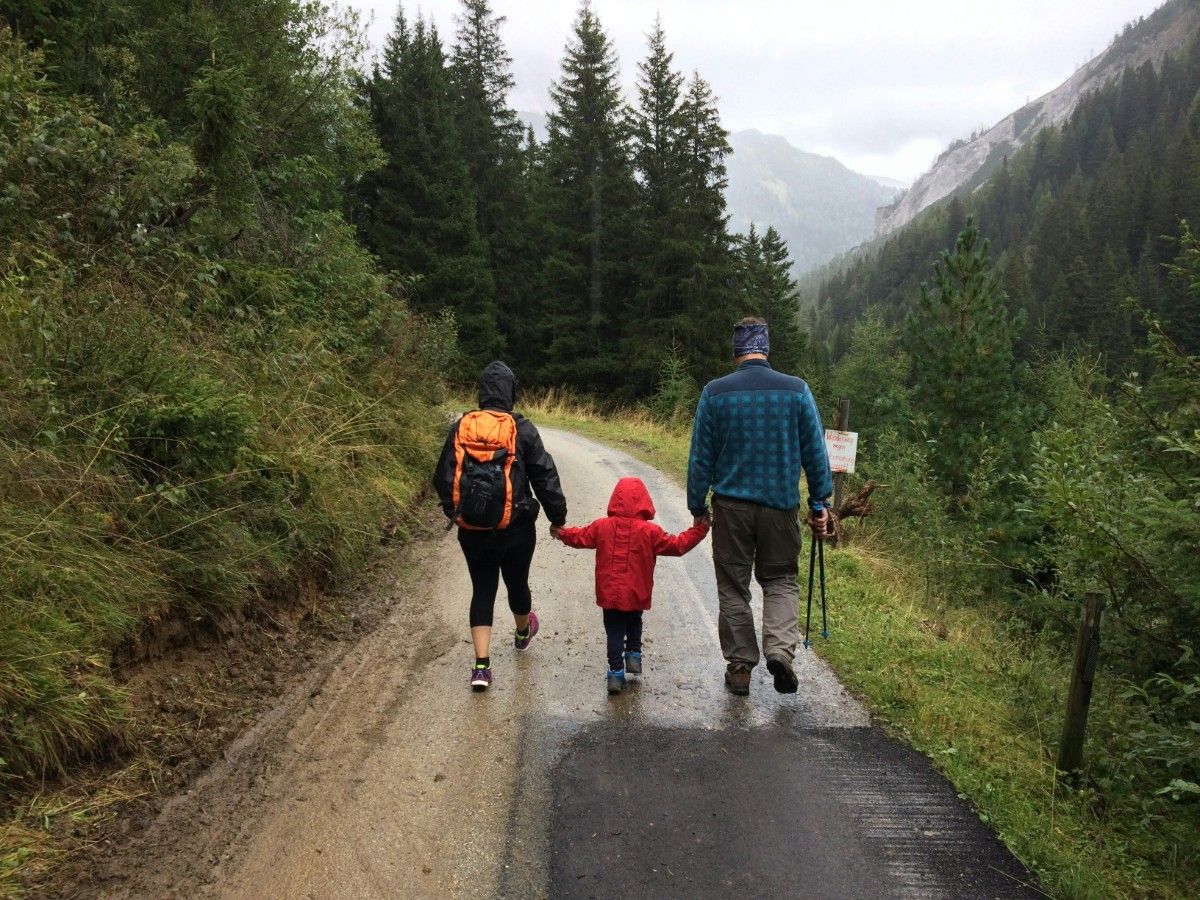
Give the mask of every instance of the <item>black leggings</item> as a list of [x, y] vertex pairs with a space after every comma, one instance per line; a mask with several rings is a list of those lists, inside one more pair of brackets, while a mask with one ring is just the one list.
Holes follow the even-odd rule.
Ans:
[[609, 667], [613, 670], [624, 670], [624, 653], [640, 653], [642, 648], [642, 611], [627, 611], [603, 609], [603, 619], [607, 640], [607, 652]]
[[528, 579], [536, 542], [536, 534], [533, 524], [495, 532], [477, 532], [459, 528], [458, 538], [470, 573], [473, 589], [469, 618], [471, 628], [493, 625], [493, 610], [501, 574], [507, 590], [509, 607], [516, 616], [530, 613], [532, 602]]

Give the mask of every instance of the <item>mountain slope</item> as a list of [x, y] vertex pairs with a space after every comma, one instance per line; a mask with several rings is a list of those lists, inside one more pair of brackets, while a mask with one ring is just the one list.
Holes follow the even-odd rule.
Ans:
[[877, 207], [895, 197], [896, 190], [852, 171], [833, 158], [801, 151], [779, 136], [748, 130], [731, 134], [733, 153], [727, 161], [729, 184], [726, 193], [732, 231], [746, 232], [752, 221], [761, 230], [772, 224], [786, 241], [797, 273], [819, 265], [870, 237]]
[[956, 194], [948, 203], [936, 204], [906, 226], [881, 239], [824, 280], [817, 292], [817, 332], [837, 358], [845, 348], [852, 325], [872, 305], [893, 323], [915, 307], [919, 284], [930, 277], [930, 266], [941, 251], [953, 245], [968, 216], [973, 216], [990, 245], [1012, 311], [1025, 315], [1022, 350], [1030, 355], [1083, 344], [1103, 353], [1113, 372], [1132, 366], [1145, 331], [1124, 303], [1133, 296], [1160, 319], [1172, 338], [1189, 353], [1200, 350], [1200, 299], [1179, 290], [1166, 266], [1188, 262], [1180, 257], [1181, 220], [1200, 222], [1200, 35], [1195, 36], [1177, 53], [1166, 56], [1157, 68], [1147, 62], [1129, 69], [1083, 100], [1063, 125], [1047, 128], [1000, 166], [977, 190]]
[[1169, 54], [1178, 51], [1200, 24], [1200, 5], [1193, 0], [1172, 0], [1147, 18], [1127, 28], [1104, 52], [1078, 70], [1058, 88], [1009, 115], [983, 134], [952, 144], [935, 163], [894, 205], [880, 209], [876, 223], [876, 235], [883, 235], [902, 227], [931, 205], [957, 192], [975, 189], [1009, 156], [1026, 144], [1044, 127], [1065, 123], [1083, 98], [1100, 88], [1127, 68], [1135, 68], [1148, 61], [1158, 64]]

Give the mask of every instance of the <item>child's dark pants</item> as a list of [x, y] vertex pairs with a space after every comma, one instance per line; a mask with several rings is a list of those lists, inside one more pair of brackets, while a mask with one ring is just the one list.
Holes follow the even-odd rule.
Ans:
[[640, 653], [642, 648], [642, 611], [627, 611], [603, 609], [603, 620], [607, 638], [607, 651], [609, 670], [624, 670], [624, 653]]

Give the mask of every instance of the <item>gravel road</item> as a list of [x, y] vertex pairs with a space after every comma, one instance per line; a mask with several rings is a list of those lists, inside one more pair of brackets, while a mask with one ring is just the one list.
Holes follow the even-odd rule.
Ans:
[[[603, 632], [592, 589], [593, 555], [551, 542], [542, 521], [531, 581], [542, 630], [529, 654], [514, 653], [503, 594], [497, 604], [497, 636], [492, 652], [495, 687], [483, 695], [468, 691], [467, 573], [453, 535], [441, 539], [420, 571], [396, 582], [397, 600], [388, 621], [293, 691], [186, 794], [168, 805], [153, 827], [117, 859], [120, 876], [107, 878], [102, 896], [277, 898], [625, 896], [1033, 897], [1021, 882], [1032, 880], [923, 758], [883, 735], [815, 653], [798, 655], [799, 695], [779, 696], [760, 666], [748, 698], [732, 697], [723, 688], [709, 541], [684, 558], [659, 562], [654, 608], [646, 615], [645, 676], [615, 699], [604, 692]], [[636, 474], [648, 484], [664, 528], [677, 532], [690, 523], [682, 490], [660, 473], [616, 450], [546, 428], [542, 436], [557, 461], [575, 525], [603, 514], [617, 477]]]

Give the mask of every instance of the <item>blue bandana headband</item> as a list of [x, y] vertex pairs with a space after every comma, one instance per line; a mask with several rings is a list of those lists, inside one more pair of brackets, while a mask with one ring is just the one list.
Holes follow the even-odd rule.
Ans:
[[733, 337], [733, 354], [735, 358], [755, 353], [769, 354], [769, 336], [767, 324], [753, 324], [751, 325], [735, 325]]

